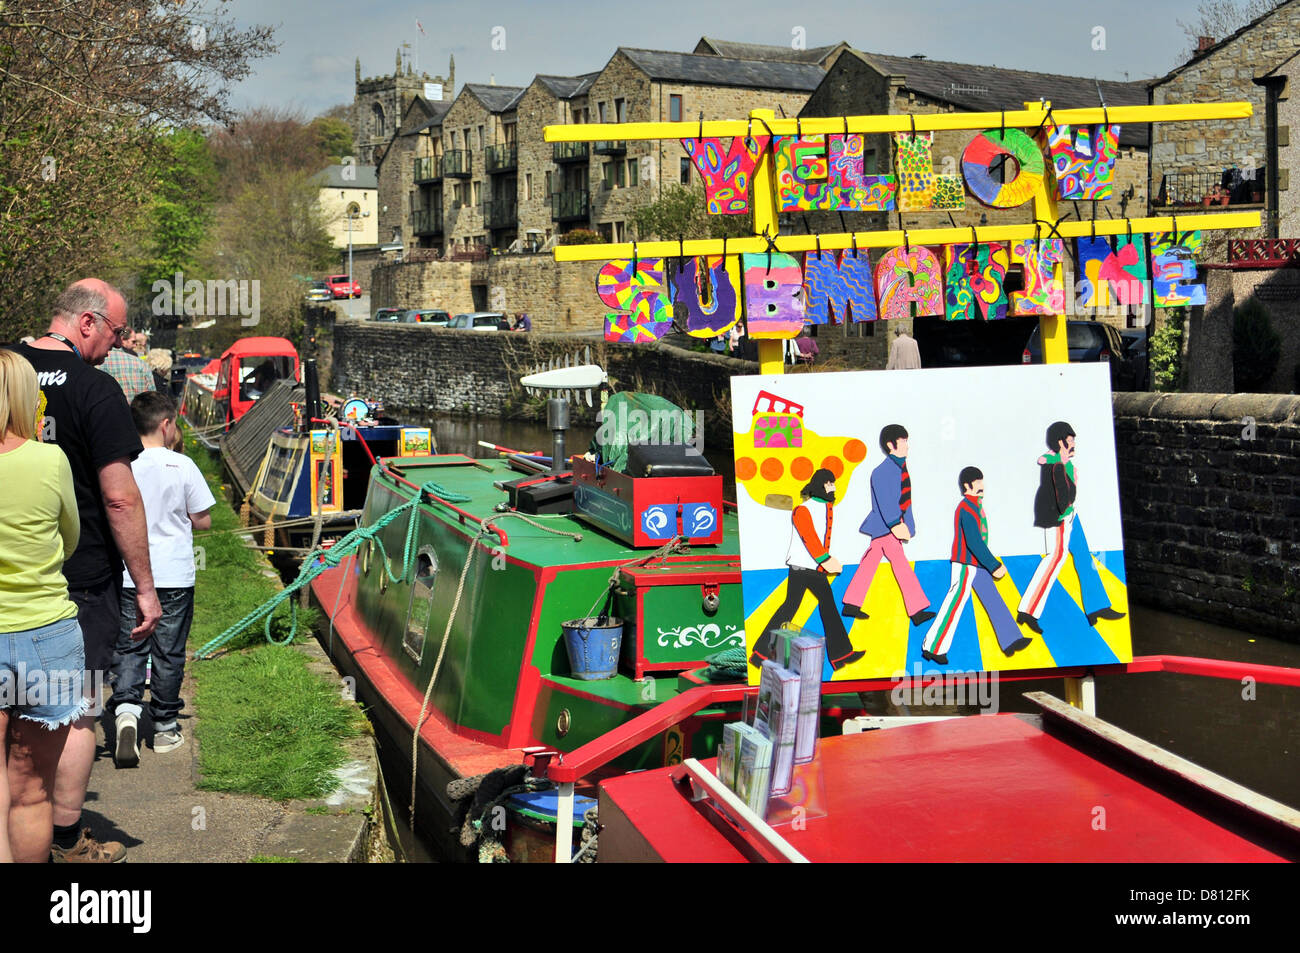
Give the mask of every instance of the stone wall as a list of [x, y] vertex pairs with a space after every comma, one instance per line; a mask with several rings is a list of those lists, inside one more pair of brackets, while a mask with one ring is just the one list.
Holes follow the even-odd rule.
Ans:
[[1260, 634], [1295, 640], [1300, 637], [1300, 544], [1294, 531], [1300, 523], [1300, 474], [1295, 463], [1300, 452], [1300, 398], [1248, 395], [1168, 394], [1117, 394], [1114, 398], [1116, 438], [1128, 583], [1136, 601]]
[[1154, 105], [1197, 102], [1248, 101], [1255, 107], [1250, 119], [1207, 122], [1153, 123], [1151, 148], [1152, 188], [1158, 192], [1162, 174], [1203, 172], [1216, 174], [1233, 166], [1244, 170], [1266, 164], [1265, 88], [1254, 83], [1254, 77], [1265, 74], [1300, 49], [1300, 4], [1285, 3], [1250, 29], [1202, 57], [1195, 58], [1152, 88]]
[[[473, 332], [412, 325], [384, 325], [367, 322], [339, 322], [334, 328], [332, 390], [341, 395], [360, 394], [383, 401], [386, 408], [402, 416], [423, 419], [434, 413], [460, 413], [496, 416], [527, 416], [530, 401], [516, 381], [553, 358], [587, 360], [602, 365], [619, 390], [648, 390], [662, 394], [686, 409], [729, 413], [730, 376], [757, 372], [757, 365], [714, 355], [685, 351], [666, 345], [641, 346], [610, 344], [599, 338], [580, 338], [539, 333]], [[577, 421], [594, 422], [594, 411], [574, 409]]]
[[1252, 297], [1257, 298], [1268, 312], [1274, 329], [1281, 338], [1280, 358], [1273, 376], [1263, 389], [1267, 393], [1294, 394], [1300, 381], [1300, 268], [1236, 270], [1221, 267], [1207, 269], [1207, 303], [1203, 309], [1192, 309], [1187, 344], [1188, 390], [1230, 390], [1234, 388], [1232, 347], [1233, 337], [1233, 310]]

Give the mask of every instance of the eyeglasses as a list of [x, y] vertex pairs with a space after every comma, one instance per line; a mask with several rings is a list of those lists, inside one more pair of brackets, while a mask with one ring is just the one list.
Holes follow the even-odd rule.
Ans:
[[113, 337], [118, 340], [121, 340], [123, 332], [129, 326], [126, 322], [119, 326], [115, 326], [110, 323], [107, 315], [93, 310], [91, 313], [102, 319], [104, 323], [112, 333]]

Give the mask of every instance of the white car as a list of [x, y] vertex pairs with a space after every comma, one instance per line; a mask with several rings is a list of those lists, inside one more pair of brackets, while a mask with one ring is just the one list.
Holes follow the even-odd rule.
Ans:
[[509, 330], [509, 324], [503, 313], [496, 312], [477, 312], [473, 313], [464, 313], [455, 315], [447, 327], [457, 329], [466, 329], [478, 331], [486, 331]]

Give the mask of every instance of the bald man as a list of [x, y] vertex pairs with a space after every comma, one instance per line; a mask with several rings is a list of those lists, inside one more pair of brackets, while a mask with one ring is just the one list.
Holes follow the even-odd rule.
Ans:
[[[144, 506], [129, 464], [143, 450], [122, 389], [112, 377], [97, 369], [127, 326], [127, 306], [121, 292], [99, 279], [84, 279], [69, 286], [55, 301], [55, 312], [46, 335], [15, 348], [35, 367], [47, 404], [41, 440], [59, 445], [70, 461], [82, 527], [78, 548], [63, 566], [71, 598], [78, 606], [88, 672], [104, 674], [87, 679], [88, 691], [100, 695], [111, 664], [123, 607], [120, 600], [123, 561], [137, 584], [135, 605], [128, 607], [137, 621], [131, 637], [142, 640], [154, 630], [162, 614], [151, 571]], [[116, 862], [125, 859], [125, 848], [117, 842], [99, 843], [80, 827], [81, 812], [95, 756], [94, 714], [87, 714], [73, 724], [57, 770], [54, 796], [54, 862]], [[91, 711], [99, 711], [103, 697], [91, 698]]]

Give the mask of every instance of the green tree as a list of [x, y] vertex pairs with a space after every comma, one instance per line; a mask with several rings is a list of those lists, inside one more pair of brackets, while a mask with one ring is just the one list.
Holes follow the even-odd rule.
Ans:
[[1167, 309], [1164, 325], [1153, 333], [1150, 340], [1149, 361], [1153, 389], [1160, 392], [1177, 391], [1181, 385], [1182, 366], [1181, 355], [1186, 310], [1182, 307]]
[[709, 215], [701, 193], [682, 186], [673, 186], [666, 190], [658, 201], [632, 212], [632, 221], [639, 241], [658, 240], [696, 239], [752, 236], [752, 215]]
[[316, 138], [317, 147], [326, 156], [335, 161], [354, 154], [353, 135], [351, 127], [341, 119], [328, 116], [319, 116], [307, 125]]
[[163, 165], [159, 172], [153, 198], [146, 215], [146, 257], [139, 268], [138, 277], [140, 290], [147, 293], [155, 281], [162, 280], [171, 283], [177, 271], [183, 274], [197, 272], [199, 250], [207, 234], [217, 193], [217, 178], [215, 166], [206, 138], [201, 132], [191, 129], [177, 129], [164, 138]]
[[1239, 392], [1261, 392], [1271, 381], [1280, 360], [1281, 338], [1273, 328], [1267, 309], [1254, 297], [1250, 297], [1240, 306], [1234, 309], [1233, 340], [1234, 391]]

